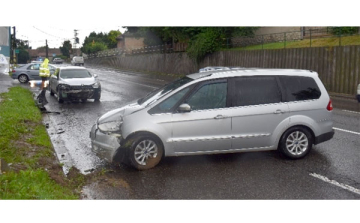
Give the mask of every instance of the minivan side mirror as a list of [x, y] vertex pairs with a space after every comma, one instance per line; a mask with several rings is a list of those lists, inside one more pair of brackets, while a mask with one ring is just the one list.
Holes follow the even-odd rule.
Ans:
[[178, 109], [178, 111], [182, 113], [189, 112], [191, 111], [191, 106], [187, 104], [181, 104]]
[[95, 79], [96, 78], [99, 76], [96, 74], [93, 75]]

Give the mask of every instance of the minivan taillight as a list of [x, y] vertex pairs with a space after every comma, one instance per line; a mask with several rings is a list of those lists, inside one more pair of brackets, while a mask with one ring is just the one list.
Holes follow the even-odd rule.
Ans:
[[16, 72], [14, 68], [12, 71], [12, 73]]
[[327, 109], [328, 111], [332, 111], [333, 109], [332, 102], [330, 98], [328, 105], [327, 104]]

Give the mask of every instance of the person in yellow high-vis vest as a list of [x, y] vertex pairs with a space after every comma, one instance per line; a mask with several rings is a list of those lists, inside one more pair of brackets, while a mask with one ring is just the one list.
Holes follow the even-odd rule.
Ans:
[[41, 92], [38, 96], [37, 98], [38, 104], [42, 107], [48, 103], [45, 96], [46, 90], [47, 89], [44, 89], [45, 82], [50, 75], [50, 71], [48, 65], [49, 60], [46, 58], [45, 58], [43, 63], [40, 66], [39, 71], [39, 75], [42, 79], [41, 88]]
[[44, 89], [45, 81], [46, 81], [49, 76], [50, 78], [50, 71], [48, 65], [49, 60], [46, 58], [45, 58], [43, 63], [40, 66], [39, 72], [39, 76], [42, 78], [41, 89], [42, 90]]

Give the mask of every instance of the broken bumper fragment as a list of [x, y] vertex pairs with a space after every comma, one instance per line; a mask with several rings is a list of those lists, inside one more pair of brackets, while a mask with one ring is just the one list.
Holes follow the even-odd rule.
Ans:
[[118, 156], [117, 151], [120, 147], [121, 135], [117, 134], [105, 134], [98, 129], [97, 124], [94, 124], [91, 129], [90, 134], [92, 151], [98, 155], [101, 158], [111, 163], [114, 161], [114, 157], [118, 157], [115, 159], [120, 161]]

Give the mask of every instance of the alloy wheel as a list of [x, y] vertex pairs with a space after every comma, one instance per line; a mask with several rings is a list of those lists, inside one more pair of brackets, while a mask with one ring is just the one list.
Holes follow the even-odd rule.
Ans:
[[307, 150], [309, 143], [309, 141], [307, 137], [304, 132], [299, 131], [295, 131], [290, 134], [289, 135], [286, 140], [286, 149], [293, 155], [294, 155], [298, 156], [302, 154]]
[[139, 142], [135, 148], [134, 153], [134, 157], [136, 162], [141, 165], [146, 165], [149, 158], [156, 158], [158, 154], [158, 149], [157, 144], [153, 141], [148, 139], [140, 142]]

